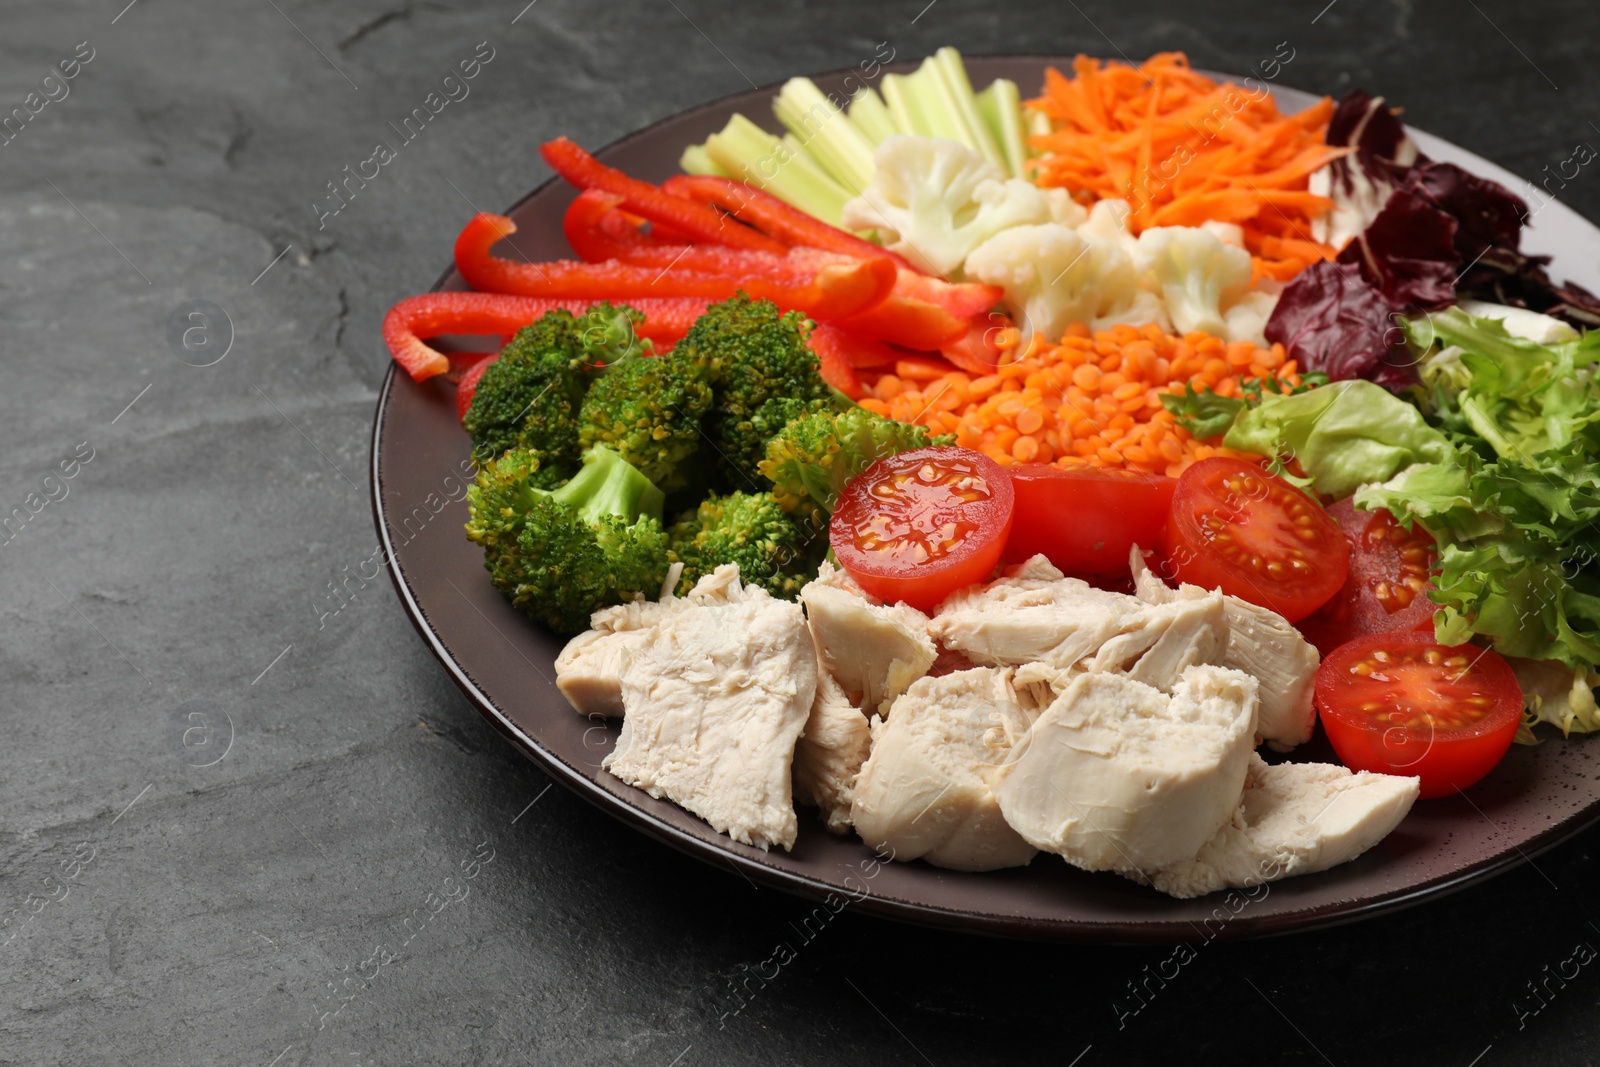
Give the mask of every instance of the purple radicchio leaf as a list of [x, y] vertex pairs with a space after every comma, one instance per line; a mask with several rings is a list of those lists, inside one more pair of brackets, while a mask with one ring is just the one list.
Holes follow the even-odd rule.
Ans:
[[1380, 214], [1338, 254], [1339, 263], [1357, 265], [1363, 278], [1378, 289], [1393, 311], [1435, 310], [1456, 302], [1455, 284], [1459, 263], [1456, 249], [1457, 221], [1449, 214], [1434, 207], [1408, 184], [1394, 192]]
[[1415, 362], [1394, 319], [1395, 311], [1381, 291], [1365, 279], [1356, 264], [1323, 261], [1306, 268], [1284, 291], [1264, 330], [1268, 342], [1284, 344], [1287, 354], [1305, 370], [1321, 371], [1334, 380], [1364, 378], [1397, 391], [1417, 381]]

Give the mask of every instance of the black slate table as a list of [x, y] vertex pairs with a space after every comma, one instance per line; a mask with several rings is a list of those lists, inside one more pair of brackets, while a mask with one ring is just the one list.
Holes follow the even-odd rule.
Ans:
[[[387, 362], [377, 326], [392, 301], [431, 285], [472, 205], [501, 209], [548, 176], [535, 147], [558, 133], [592, 146], [724, 93], [883, 54], [915, 58], [949, 42], [969, 52], [1188, 53], [1197, 66], [1243, 72], [1291, 48], [1282, 83], [1334, 95], [1358, 84], [1405, 105], [1408, 120], [1535, 179], [1600, 137], [1599, 7], [1571, 2], [1310, 0], [1307, 4], [910, 1], [878, 5], [653, 0], [649, 3], [198, 0], [9, 2], [0, 14], [0, 212], [0, 514], [19, 514], [0, 539], [0, 1064], [145, 1065], [634, 1064], [1283, 1063], [1600, 1063], [1600, 969], [1592, 966], [1596, 830], [1486, 884], [1375, 922], [1267, 941], [1128, 949], [1017, 944], [910, 928], [845, 913], [814, 937], [798, 928], [809, 905], [659, 846], [555, 787], [479, 719], [424, 650], [383, 578], [367, 581], [376, 545], [366, 479], [372, 406]], [[368, 159], [463, 60], [479, 72], [343, 206], [328, 191]], [[1561, 197], [1600, 218], [1600, 177], [1584, 170]]]

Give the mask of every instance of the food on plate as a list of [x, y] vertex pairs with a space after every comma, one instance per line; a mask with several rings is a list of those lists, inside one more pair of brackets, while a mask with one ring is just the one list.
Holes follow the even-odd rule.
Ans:
[[906, 604], [875, 601], [851, 581], [850, 588], [831, 580], [833, 568], [824, 561], [818, 579], [805, 586], [800, 595], [823, 668], [866, 713], [884, 713], [899, 695], [931, 669], [939, 652], [928, 632], [929, 616]]
[[800, 605], [774, 598], [758, 587], [740, 584], [731, 564], [732, 577], [714, 575], [704, 578], [722, 593], [673, 612], [650, 627], [649, 636], [628, 654], [620, 681], [625, 714], [621, 732], [602, 766], [621, 781], [683, 806], [735, 840], [761, 848], [793, 845], [798, 826], [792, 800], [791, 769], [795, 745], [810, 716], [817, 685], [816, 658]]
[[1194, 464], [1180, 478], [1173, 497], [1166, 539], [1166, 554], [1178, 579], [1267, 607], [1294, 623], [1320, 607], [1345, 583], [1350, 545], [1319, 503], [1286, 482], [1242, 461], [1217, 457]]
[[1308, 238], [1311, 222], [1332, 207], [1329, 200], [1306, 189], [1311, 175], [1349, 152], [1323, 139], [1335, 106], [1327, 97], [1296, 115], [1282, 116], [1268, 90], [1215, 81], [1191, 69], [1182, 54], [1162, 53], [1137, 66], [1079, 56], [1069, 77], [1051, 68], [1046, 73], [1043, 95], [1029, 103], [1053, 119], [1051, 131], [1034, 139], [1039, 148], [1038, 179], [1045, 186], [1065, 188], [1086, 201], [1124, 199], [1135, 205], [1129, 222], [1136, 233], [1154, 227], [1222, 222], [1241, 226], [1244, 244], [1256, 260], [1258, 272], [1284, 281], [1337, 251]]
[[923, 859], [936, 866], [959, 871], [983, 871], [1028, 864], [1036, 850], [1003, 815], [995, 790], [999, 769], [1015, 746], [1027, 737], [1036, 714], [1013, 689], [1011, 670], [978, 667], [916, 681], [895, 703], [887, 720], [873, 718], [871, 752], [857, 778], [850, 817], [863, 842], [899, 860]]
[[847, 485], [829, 522], [829, 539], [834, 554], [851, 577], [867, 592], [890, 602], [900, 601], [927, 612], [952, 593], [989, 575], [999, 560], [1013, 522], [1013, 492], [1009, 476], [986, 456], [955, 446], [928, 446], [892, 455], [874, 463]]
[[1033, 847], [1056, 853], [1083, 870], [1132, 872], [1192, 858], [1238, 808], [1253, 747], [1257, 712], [1257, 682], [1240, 672], [1203, 664], [1186, 669], [1169, 694], [1120, 674], [1096, 671], [1073, 678], [1014, 747], [998, 774], [997, 798], [1006, 821]]
[[1015, 329], [1001, 329], [995, 339], [1007, 360], [980, 372], [924, 366], [905, 359], [876, 379], [862, 405], [888, 417], [922, 424], [935, 432], [955, 434], [956, 443], [978, 450], [1003, 465], [1033, 462], [1119, 467], [1176, 477], [1195, 460], [1221, 455], [1259, 462], [1259, 456], [1197, 440], [1168, 407], [1172, 395], [1206, 388], [1225, 398], [1237, 397], [1254, 380], [1272, 390], [1294, 390], [1301, 380], [1279, 346], [1264, 350], [1244, 342], [1228, 343], [1207, 333], [1175, 337], [1153, 323], [1140, 326], [1120, 325], [1091, 336], [1085, 326], [1072, 326], [1056, 345], [1038, 338], [1025, 347]]
[[[509, 217], [475, 214], [454, 246], [459, 275], [480, 292], [427, 294], [397, 303], [383, 326], [395, 362], [416, 381], [445, 377], [479, 466], [466, 525], [493, 583], [530, 617], [566, 636], [555, 683], [579, 713], [622, 725], [604, 769], [753, 847], [794, 847], [797, 802], [897, 859], [968, 872], [1027, 865], [1040, 850], [1183, 897], [1327, 869], [1372, 849], [1423, 799], [1471, 787], [1543, 721], [1579, 734], [1599, 729], [1600, 530], [1600, 297], [1553, 280], [1519, 244], [1529, 205], [1496, 183], [1423, 156], [1384, 100], [1359, 91], [1285, 116], [1266, 90], [1212, 80], [1172, 53], [1135, 65], [1080, 57], [1027, 104], [1009, 81], [975, 92], [958, 52], [942, 48], [915, 72], [835, 95], [794, 79], [774, 99], [781, 137], [740, 116], [683, 155], [685, 173], [656, 184], [608, 165], [563, 137], [540, 154], [576, 191], [561, 220], [574, 259], [525, 262]], [[1345, 767], [1293, 761], [1320, 723]], [[494, 337], [497, 352], [450, 353], [429, 342], [456, 334]], [[1292, 759], [1268, 765], [1261, 744]]]
[[[1236, 596], [1222, 596], [1226, 641], [1216, 662], [1247, 674], [1259, 682], [1258, 736], [1280, 752], [1311, 740], [1316, 719], [1313, 694], [1320, 659], [1318, 649], [1281, 615]], [[1146, 566], [1137, 548], [1132, 549], [1130, 565], [1139, 599], [1152, 604], [1166, 604], [1178, 600], [1201, 600], [1213, 595], [1197, 585], [1183, 584], [1173, 590]]]
[[1163, 476], [1120, 468], [1081, 466], [1064, 467], [1035, 463], [1010, 467], [1015, 499], [1015, 521], [1004, 552], [1006, 559], [1018, 563], [1041, 553], [1062, 571], [1079, 574], [1126, 574], [1130, 552], [1136, 545], [1158, 545], [1167, 520], [1176, 480]]
[[661, 522], [663, 494], [635, 468], [611, 449], [599, 445], [585, 452], [579, 472], [555, 489], [546, 489], [538, 453], [514, 448], [484, 466], [468, 492], [467, 538], [483, 546], [491, 581], [520, 609], [560, 633], [576, 633], [586, 627], [594, 610], [658, 592], [667, 571], [667, 538]]
[[818, 670], [816, 693], [809, 716], [795, 747], [793, 766], [793, 792], [796, 801], [816, 808], [829, 832], [843, 835], [851, 829], [851, 812], [859, 773], [871, 750], [870, 722], [826, 668]]
[[1521, 720], [1523, 701], [1517, 678], [1505, 660], [1489, 648], [1440, 646], [1429, 633], [1399, 632], [1359, 637], [1336, 650], [1323, 662], [1317, 677], [1316, 700], [1326, 734], [1346, 767], [1420, 777], [1423, 798], [1453, 794], [1481, 780], [1504, 757]]
[[1417, 778], [1353, 770], [1329, 764], [1295, 763], [1270, 764], [1252, 755], [1241, 802], [1236, 812], [1192, 858], [1154, 869], [1132, 872], [1128, 875], [1181, 900], [1236, 886], [1248, 886], [1288, 876], [1315, 873], [1354, 859], [1378, 843], [1399, 825], [1419, 795]]
[[1358, 636], [1395, 631], [1432, 629], [1436, 606], [1427, 594], [1432, 589], [1431, 574], [1437, 567], [1437, 549], [1433, 539], [1420, 524], [1405, 530], [1386, 509], [1359, 510], [1348, 497], [1330, 506], [1328, 511], [1352, 546], [1346, 584], [1323, 606], [1299, 623], [1300, 629], [1324, 656]]

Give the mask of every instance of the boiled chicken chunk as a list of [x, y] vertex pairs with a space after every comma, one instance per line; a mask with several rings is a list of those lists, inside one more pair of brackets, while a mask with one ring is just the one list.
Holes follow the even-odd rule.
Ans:
[[1410, 810], [1419, 793], [1419, 778], [1351, 771], [1336, 765], [1286, 763], [1271, 767], [1256, 756], [1236, 816], [1190, 859], [1132, 876], [1172, 896], [1186, 899], [1230, 887], [1247, 887], [1288, 876], [1322, 871], [1357, 857], [1389, 834]]
[[844, 588], [819, 580], [809, 583], [800, 593], [823, 668], [865, 709], [885, 714], [891, 702], [928, 671], [937, 656], [937, 648], [927, 632], [928, 616], [904, 604], [880, 605]]
[[934, 865], [957, 870], [980, 871], [1027, 864], [1036, 850], [1007, 825], [990, 785], [994, 770], [1029, 729], [1031, 717], [1015, 698], [1007, 669], [977, 668], [917, 681], [894, 703], [887, 721], [873, 719], [871, 753], [857, 778], [850, 817], [865, 843], [901, 861], [921, 858]]
[[654, 624], [649, 639], [629, 653], [620, 679], [625, 718], [616, 746], [603, 764], [614, 776], [655, 796], [673, 801], [736, 840], [765, 849], [775, 844], [791, 848], [798, 828], [791, 793], [791, 767], [795, 744], [811, 713], [817, 682], [816, 654], [799, 605], [772, 598], [758, 587], [739, 587], [735, 580], [721, 600], [687, 605]]
[[[1224, 597], [1227, 641], [1217, 662], [1255, 676], [1260, 682], [1259, 736], [1281, 752], [1311, 739], [1315, 721], [1313, 694], [1316, 672], [1320, 662], [1319, 654], [1286, 619], [1273, 611], [1231, 595]], [[1153, 604], [1171, 604], [1220, 595], [1186, 583], [1174, 591], [1146, 567], [1137, 547], [1131, 553], [1138, 598]]]
[[1090, 673], [1077, 676], [1042, 715], [999, 772], [994, 790], [1007, 823], [1034, 847], [1058, 853], [1084, 870], [1148, 871], [1193, 857], [1237, 810], [1252, 752], [1257, 702], [1257, 681], [1237, 671], [1202, 664], [1185, 669], [1170, 696], [1119, 673]]
[[1000, 666], [1043, 662], [1062, 670], [1097, 652], [1109, 639], [1123, 631], [1144, 606], [1135, 598], [1094, 588], [1080, 579], [1067, 578], [1042, 556], [1036, 556], [986, 585], [967, 587], [944, 600], [929, 627], [930, 634], [944, 646], [964, 652], [975, 663]]
[[592, 615], [590, 629], [572, 638], [555, 659], [556, 686], [581, 715], [620, 718], [623, 714], [621, 675], [629, 654], [648, 641], [656, 624], [680, 610], [700, 604], [727, 603], [730, 596], [743, 596], [736, 565], [724, 565], [702, 578], [684, 598], [670, 595], [678, 576], [675, 572], [665, 587], [666, 593], [659, 601], [637, 600], [600, 609]]
[[793, 767], [793, 784], [795, 800], [818, 807], [830, 832], [842, 834], [850, 829], [850, 812], [857, 776], [869, 753], [871, 738], [868, 719], [851, 701], [841, 686], [825, 671], [819, 671], [815, 696], [808, 719], [795, 748]]

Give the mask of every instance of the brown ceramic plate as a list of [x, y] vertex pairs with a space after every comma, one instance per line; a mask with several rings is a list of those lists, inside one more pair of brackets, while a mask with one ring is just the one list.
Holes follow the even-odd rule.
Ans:
[[[1176, 901], [1113, 875], [1083, 873], [1046, 854], [1027, 868], [968, 875], [914, 863], [868, 867], [873, 855], [859, 840], [832, 838], [806, 810], [793, 852], [765, 852], [733, 842], [686, 812], [617, 781], [599, 768], [616, 729], [578, 717], [553, 685], [553, 660], [563, 642], [516, 613], [488, 582], [480, 548], [464, 539], [460, 473], [470, 445], [456, 419], [452, 385], [439, 379], [419, 384], [391, 369], [377, 405], [372, 447], [373, 511], [400, 599], [430, 650], [483, 715], [555, 779], [622, 820], [694, 856], [808, 897], [850, 899], [862, 911], [933, 925], [1028, 938], [1116, 942], [1171, 942], [1196, 936], [1253, 936], [1338, 924], [1409, 906], [1502, 872], [1600, 819], [1600, 757], [1585, 740], [1514, 749], [1489, 779], [1462, 796], [1420, 803], [1391, 836], [1357, 860], [1328, 872], [1271, 884], [1249, 901], [1238, 895]], [[645, 179], [661, 180], [675, 173], [682, 148], [719, 129], [735, 110], [770, 124], [771, 88], [745, 92], [658, 122], [601, 150], [598, 157]], [[1552, 202], [1537, 215], [1528, 250], [1554, 254], [1557, 274], [1600, 289], [1600, 231], [1570, 210]], [[551, 180], [512, 208], [519, 248], [533, 259], [568, 257], [560, 221], [574, 191]], [[1008, 76], [1027, 91], [1041, 84], [1043, 67], [1069, 61], [1039, 57], [988, 57], [968, 60], [974, 84]], [[1482, 158], [1413, 130], [1424, 152], [1523, 190], [1527, 184]], [[1280, 88], [1279, 105], [1291, 112], [1313, 102], [1309, 94]], [[1332, 759], [1320, 738], [1304, 750], [1311, 759]], [[452, 269], [435, 288], [467, 289]], [[817, 78], [825, 90], [839, 87], [846, 72]]]

